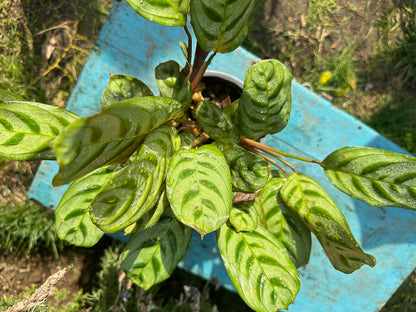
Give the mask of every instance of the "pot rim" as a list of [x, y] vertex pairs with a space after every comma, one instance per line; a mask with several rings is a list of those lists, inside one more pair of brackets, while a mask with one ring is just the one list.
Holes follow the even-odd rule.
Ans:
[[244, 82], [241, 80], [232, 75], [225, 72], [213, 70], [208, 70], [204, 73], [204, 77], [215, 78], [219, 78], [224, 80], [235, 85], [241, 89], [242, 90], [244, 86]]

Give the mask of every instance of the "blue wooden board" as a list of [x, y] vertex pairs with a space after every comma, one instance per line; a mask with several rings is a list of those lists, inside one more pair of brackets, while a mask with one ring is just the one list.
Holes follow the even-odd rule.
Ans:
[[[416, 212], [394, 208], [382, 209], [368, 206], [341, 193], [329, 183], [320, 167], [293, 161], [294, 165], [302, 172], [312, 176], [324, 186], [343, 211], [353, 232], [365, 251], [375, 256], [377, 260], [376, 268], [364, 267], [353, 274], [346, 275], [334, 270], [324, 254], [318, 242], [314, 239], [310, 264], [300, 269], [301, 290], [295, 302], [288, 310], [293, 312], [375, 311], [386, 301], [414, 268], [416, 261]], [[83, 117], [98, 112], [100, 94], [108, 82], [109, 74], [129, 74], [139, 78], [149, 85], [153, 91], [157, 92], [153, 70], [159, 63], [174, 59], [184, 64], [178, 44], [179, 40], [187, 41], [182, 28], [161, 26], [141, 18], [125, 3], [115, 2], [111, 13], [70, 97], [67, 108]], [[398, 152], [406, 152], [348, 114], [334, 107], [327, 101], [297, 83], [292, 84], [292, 115], [287, 127], [279, 134], [266, 137], [266, 144], [281, 150], [321, 160], [331, 152], [340, 147], [357, 145], [375, 147]], [[214, 234], [209, 234], [201, 241], [199, 235], [194, 235], [189, 252], [179, 266], [207, 279], [217, 277], [227, 289], [234, 289], [226, 273], [217, 249]], [[48, 207], [56, 207], [67, 187], [52, 188], [51, 182], [58, 169], [56, 162], [43, 161], [38, 171], [28, 195]], [[239, 49], [230, 54], [216, 56], [210, 69], [228, 72], [243, 81], [246, 70], [259, 58], [243, 49]]]

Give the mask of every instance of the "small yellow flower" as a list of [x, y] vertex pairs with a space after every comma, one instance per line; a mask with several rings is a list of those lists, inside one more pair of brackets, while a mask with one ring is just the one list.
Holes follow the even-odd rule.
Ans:
[[325, 85], [331, 78], [332, 76], [332, 72], [330, 71], [325, 71], [321, 76], [319, 80], [319, 82], [321, 85]]

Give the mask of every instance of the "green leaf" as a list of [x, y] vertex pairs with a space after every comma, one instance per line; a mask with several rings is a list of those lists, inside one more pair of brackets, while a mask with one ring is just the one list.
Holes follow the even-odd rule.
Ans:
[[126, 100], [109, 106], [102, 112], [94, 116], [81, 119], [71, 125], [57, 137], [54, 146], [60, 168], [59, 172], [53, 181], [53, 185], [58, 186], [74, 180], [104, 165], [125, 162], [143, 141], [145, 135], [162, 124], [172, 119], [178, 118], [185, 113], [186, 106], [171, 98], [157, 97], [142, 97]]
[[7, 91], [0, 90], [0, 104], [2, 103], [6, 103], [12, 101], [25, 101], [25, 99], [15, 94], [11, 93]]
[[336, 204], [319, 184], [311, 178], [302, 174], [294, 173], [286, 179], [286, 181], [280, 190], [281, 198], [285, 203], [293, 212], [298, 214], [302, 220], [315, 235], [321, 244], [325, 252], [334, 268], [344, 273], [351, 273], [358, 269], [363, 265], [366, 264], [372, 267], [375, 265], [375, 258], [368, 254], [364, 253], [358, 243], [355, 239], [343, 214]]
[[332, 153], [322, 162], [325, 172], [332, 184], [345, 193], [368, 204], [382, 207], [398, 207], [416, 210], [416, 158], [401, 154], [367, 147], [344, 147]]
[[158, 223], [146, 230], [132, 234], [123, 253], [121, 261], [121, 267], [126, 273], [127, 277], [142, 288], [146, 290], [155, 284], [167, 279], [172, 273], [176, 266], [185, 255], [189, 245], [192, 235], [192, 229], [182, 224], [171, 214], [162, 216]]
[[266, 60], [258, 63], [250, 68], [246, 73], [242, 95], [239, 102], [238, 109], [239, 125], [240, 133], [251, 139], [258, 139], [268, 134], [273, 134], [282, 130], [286, 125], [290, 117], [291, 105], [291, 90], [292, 76], [288, 69], [281, 63], [276, 60]]
[[191, 148], [193, 143], [195, 140], [196, 139], [195, 136], [190, 133], [186, 132], [180, 132], [179, 135], [181, 139], [181, 148]]
[[5, 103], [0, 104], [0, 155], [12, 159], [22, 161], [30, 160], [55, 159], [56, 157], [55, 151], [50, 146], [52, 141], [70, 124], [78, 119], [78, 116], [64, 109], [49, 105], [31, 102], [16, 101]]
[[96, 197], [90, 208], [91, 219], [97, 226], [105, 232], [112, 233], [121, 230], [134, 223], [151, 209], [152, 209], [157, 202], [162, 191], [162, 184], [165, 178], [167, 164], [171, 156], [180, 147], [180, 140], [175, 128], [171, 127], [161, 127], [149, 133], [143, 143], [137, 156], [132, 156], [130, 163], [112, 177], [107, 183], [100, 193]]
[[224, 113], [226, 113], [237, 126], [238, 124], [238, 111], [239, 99], [238, 99], [234, 101], [229, 105], [223, 108]]
[[218, 141], [214, 143], [222, 152], [230, 168], [232, 180], [233, 191], [249, 193], [253, 193], [263, 187], [267, 182], [269, 174], [268, 163], [261, 156], [253, 154], [236, 144], [224, 141]]
[[190, 8], [191, 21], [198, 43], [204, 51], [208, 52], [212, 50], [219, 53], [225, 53], [230, 52], [237, 48], [243, 41], [247, 35], [249, 19], [255, 5], [256, 0], [192, 0]]
[[254, 206], [257, 204], [255, 200], [250, 201], [242, 202], [233, 206], [231, 210], [229, 219], [231, 224], [236, 232], [247, 231], [252, 231], [256, 229], [258, 224], [259, 219], [257, 214], [257, 210]]
[[145, 18], [152, 21], [163, 25], [170, 26], [185, 26], [186, 22], [186, 18], [189, 8], [189, 4], [190, 0], [127, 0], [127, 3], [139, 14]]
[[217, 233], [218, 246], [227, 271], [236, 289], [243, 300], [254, 310], [260, 312], [276, 311], [282, 309], [286, 309], [294, 300], [299, 290], [300, 286], [298, 274], [283, 244], [273, 235], [260, 225], [253, 232], [236, 232], [225, 223]]
[[120, 75], [110, 75], [110, 79], [106, 87], [101, 95], [100, 102], [101, 108], [104, 109], [109, 106], [115, 103], [125, 100], [133, 98], [149, 96], [153, 95], [152, 91], [140, 80], [132, 76], [118, 74]]
[[188, 47], [188, 45], [184, 42], [180, 40], [179, 43], [179, 45], [183, 54], [184, 59], [187, 61], [189, 60]]
[[106, 183], [119, 168], [116, 166], [109, 166], [98, 169], [91, 173], [72, 183], [67, 190], [62, 198], [55, 211], [57, 232], [60, 239], [63, 239], [74, 245], [84, 247], [90, 247], [96, 244], [105, 233], [92, 223], [87, 209]]
[[171, 60], [167, 62], [159, 64], [155, 69], [155, 76], [156, 80], [161, 96], [166, 97], [173, 98], [177, 100], [187, 107], [191, 106], [192, 98], [192, 90], [191, 85], [187, 76], [185, 75], [180, 66], [176, 61]]
[[228, 219], [231, 208], [232, 202], [231, 181], [230, 172], [226, 161], [219, 149], [212, 145], [205, 145], [197, 149], [186, 149], [182, 148], [173, 155], [170, 161], [166, 182], [168, 198], [174, 213], [179, 221], [197, 230], [202, 236], [219, 228]]
[[238, 128], [227, 114], [223, 112], [223, 110], [210, 101], [204, 101], [199, 104], [196, 110], [196, 119], [203, 129], [212, 139], [217, 140], [224, 140], [235, 143], [238, 143], [240, 137]]
[[260, 207], [262, 209], [260, 214], [262, 223], [265, 228], [277, 237], [285, 246], [289, 253], [291, 259], [297, 268], [301, 267], [307, 264], [309, 261], [311, 250], [311, 232], [302, 221], [297, 214], [295, 214], [281, 201], [279, 192], [284, 182], [284, 178], [275, 178], [269, 180], [265, 186], [260, 192], [258, 198], [262, 204]]

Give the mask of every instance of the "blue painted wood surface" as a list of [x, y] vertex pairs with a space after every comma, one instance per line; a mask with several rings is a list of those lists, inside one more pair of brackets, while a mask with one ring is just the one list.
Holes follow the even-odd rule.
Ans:
[[[314, 238], [310, 264], [300, 269], [301, 290], [294, 304], [290, 306], [289, 311], [300, 312], [335, 312], [376, 311], [391, 295], [413, 269], [416, 262], [416, 213], [396, 208], [382, 209], [368, 206], [341, 193], [329, 183], [320, 167], [295, 161], [291, 162], [303, 172], [312, 176], [324, 186], [343, 211], [353, 232], [365, 251], [375, 256], [377, 260], [376, 268], [364, 267], [353, 274], [346, 275], [334, 270], [324, 254], [318, 242]], [[109, 73], [116, 74], [121, 73], [136, 76], [149, 85], [153, 91], [157, 92], [153, 70], [159, 63], [174, 59], [184, 64], [177, 42], [186, 38], [182, 28], [161, 26], [141, 18], [124, 3], [115, 2], [111, 13], [70, 97], [67, 108], [83, 117], [99, 111], [99, 97], [109, 78]], [[333, 107], [330, 103], [297, 83], [293, 83], [293, 101], [291, 118], [286, 128], [279, 134], [266, 137], [266, 144], [285, 151], [321, 160], [331, 152], [340, 147], [357, 145], [375, 147], [398, 152], [404, 151], [353, 117]], [[179, 266], [207, 279], [216, 276], [228, 289], [234, 289], [226, 273], [217, 250], [214, 234], [209, 234], [201, 241], [199, 235], [194, 235], [189, 252]], [[46, 161], [41, 164], [28, 195], [48, 207], [56, 207], [67, 187], [52, 188], [51, 182], [58, 169], [56, 162]], [[259, 58], [243, 49], [239, 49], [230, 54], [216, 56], [210, 69], [228, 72], [243, 81], [246, 70]]]

